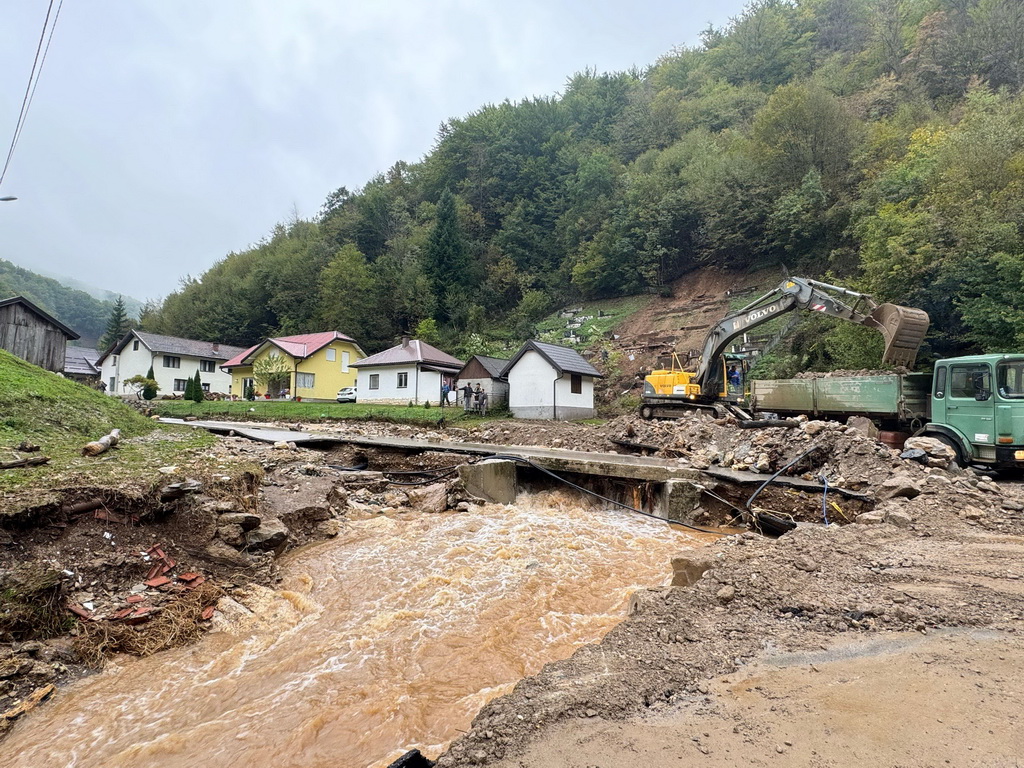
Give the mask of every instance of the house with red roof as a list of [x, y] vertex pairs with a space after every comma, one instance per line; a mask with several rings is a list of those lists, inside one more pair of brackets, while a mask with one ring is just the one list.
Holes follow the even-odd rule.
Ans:
[[464, 366], [464, 362], [420, 340], [404, 337], [400, 344], [374, 355], [356, 361], [355, 365], [358, 369], [358, 402], [372, 402], [402, 404], [421, 404], [428, 402], [437, 406], [441, 401], [444, 382], [454, 383], [455, 377]]
[[366, 355], [353, 338], [336, 331], [268, 338], [226, 361], [220, 367], [231, 376], [230, 394], [243, 398], [250, 387], [257, 396], [285, 397], [320, 400], [335, 400], [339, 389], [355, 386], [357, 373], [353, 363]]

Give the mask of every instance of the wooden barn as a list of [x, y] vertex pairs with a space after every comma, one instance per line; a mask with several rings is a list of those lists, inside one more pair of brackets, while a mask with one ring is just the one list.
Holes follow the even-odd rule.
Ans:
[[0, 347], [14, 355], [50, 371], [59, 372], [64, 370], [67, 341], [81, 338], [78, 334], [23, 297], [18, 296], [0, 301]]

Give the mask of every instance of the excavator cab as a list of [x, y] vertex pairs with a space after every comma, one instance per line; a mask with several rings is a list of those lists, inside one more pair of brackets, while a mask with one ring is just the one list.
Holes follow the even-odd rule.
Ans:
[[749, 361], [746, 355], [740, 354], [726, 353], [721, 356], [722, 370], [722, 379], [719, 385], [719, 399], [734, 403], [742, 404], [748, 399], [749, 389], [748, 383]]

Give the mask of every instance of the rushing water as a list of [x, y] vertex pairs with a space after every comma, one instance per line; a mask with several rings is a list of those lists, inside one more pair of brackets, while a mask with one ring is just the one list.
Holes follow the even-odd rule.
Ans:
[[411, 514], [354, 521], [338, 538], [300, 550], [286, 558], [282, 587], [258, 612], [258, 619], [206, 637], [200, 644], [144, 659], [122, 659], [104, 672], [74, 684], [20, 723], [0, 747], [0, 766], [116, 766], [289, 767], [383, 766], [412, 746], [433, 756], [464, 729], [485, 701], [509, 691], [517, 680], [601, 637], [622, 618], [632, 590], [668, 583], [671, 555], [703, 541], [622, 511], [585, 510], [559, 494], [543, 494], [515, 507], [490, 506], [479, 513]]

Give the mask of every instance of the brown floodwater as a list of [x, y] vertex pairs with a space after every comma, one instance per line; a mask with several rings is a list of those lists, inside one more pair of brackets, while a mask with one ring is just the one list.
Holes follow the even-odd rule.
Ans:
[[101, 673], [75, 683], [17, 725], [0, 747], [0, 765], [27, 767], [201, 766], [205, 768], [383, 766], [413, 746], [433, 757], [465, 729], [484, 702], [509, 691], [518, 680], [600, 638], [623, 618], [632, 591], [669, 583], [671, 555], [711, 540], [624, 512], [582, 508], [579, 501], [554, 492], [527, 498], [514, 507], [488, 506], [482, 512], [402, 515], [353, 521], [338, 538], [299, 550], [283, 559], [284, 580], [250, 619], [242, 619], [190, 646], [143, 659], [120, 658]]

